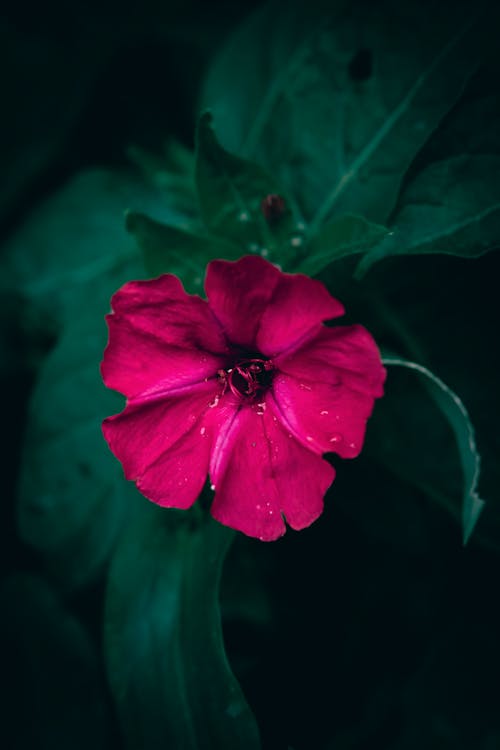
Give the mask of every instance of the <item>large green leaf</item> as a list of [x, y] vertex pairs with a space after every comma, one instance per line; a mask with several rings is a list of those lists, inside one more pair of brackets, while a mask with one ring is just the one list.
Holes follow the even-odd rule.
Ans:
[[148, 193], [140, 190], [140, 184], [121, 180], [117, 174], [95, 172], [78, 177], [57, 195], [49, 200], [11, 241], [8, 248], [9, 271], [26, 300], [19, 314], [31, 308], [37, 316], [46, 314], [54, 317], [58, 336], [56, 344], [41, 366], [29, 403], [19, 485], [18, 522], [21, 538], [39, 552], [45, 565], [63, 586], [73, 587], [82, 585], [94, 578], [108, 558], [124, 517], [134, 508], [135, 490], [122, 480], [120, 466], [108, 450], [101, 433], [101, 420], [122, 409], [122, 398], [104, 388], [98, 367], [108, 337], [104, 317], [109, 310], [111, 294], [126, 281], [145, 276], [139, 249], [125, 230], [121, 209], [125, 198], [147, 204], [154, 212], [158, 205], [147, 200]]
[[402, 193], [390, 233], [361, 260], [357, 271], [358, 275], [364, 273], [376, 262], [389, 256], [412, 254], [443, 253], [466, 257], [476, 257], [493, 249], [500, 248], [500, 155], [464, 155], [433, 163], [421, 171]]
[[190, 233], [184, 230], [155, 221], [143, 214], [129, 213], [126, 218], [126, 227], [135, 238], [143, 253], [146, 270], [153, 276], [168, 272], [174, 272], [182, 278], [185, 288], [189, 291], [199, 293], [202, 288], [206, 264], [214, 258], [237, 259], [241, 254], [239, 247], [217, 237]]
[[[59, 342], [43, 363], [30, 400], [21, 465], [18, 505], [18, 528], [23, 541], [36, 549], [50, 573], [62, 586], [72, 588], [85, 584], [100, 572], [112, 549], [124, 517], [133, 507], [132, 486], [123, 481], [120, 466], [107, 447], [101, 432], [101, 422], [105, 417], [122, 410], [122, 398], [103, 387], [99, 367], [107, 336], [104, 318], [113, 288], [126, 278], [115, 277], [109, 284], [109, 294], [98, 300], [86, 296], [73, 308], [74, 320], [66, 325], [64, 333]], [[125, 277], [138, 275], [131, 270]]]
[[322, 227], [320, 231], [307, 242], [303, 252], [293, 264], [293, 269], [311, 275], [315, 275], [319, 273], [329, 264], [341, 258], [363, 252], [378, 244], [389, 230], [381, 226], [368, 221], [361, 217], [353, 215], [345, 215], [329, 222]]
[[194, 173], [194, 153], [174, 138], [166, 141], [159, 153], [152, 153], [137, 146], [128, 147], [128, 156], [142, 171], [148, 183], [157, 187], [164, 195], [168, 206], [186, 217], [186, 224], [184, 228], [191, 224], [195, 226], [200, 223], [199, 208], [193, 179]]
[[413, 158], [460, 95], [481, 54], [482, 37], [469, 4], [435, 4], [431, 21], [418, 2], [398, 3], [387, 0], [372, 6], [364, 2], [298, 3], [284, 7], [277, 1], [260, 10], [231, 38], [208, 74], [202, 104], [212, 109], [223, 144], [234, 152], [256, 158], [273, 173], [296, 199], [314, 231], [333, 214], [357, 212], [376, 222], [384, 222], [393, 207], [402, 178]]
[[258, 731], [253, 717], [227, 662], [223, 644], [218, 601], [219, 581], [222, 563], [233, 532], [215, 522], [197, 507], [188, 512], [161, 509], [144, 501], [144, 514], [125, 533], [111, 565], [106, 596], [105, 623], [105, 652], [109, 679], [128, 747], [155, 750], [160, 747], [188, 750], [257, 750], [259, 745]]
[[[428, 369], [416, 363], [391, 355], [383, 357], [384, 364], [390, 366], [405, 367], [421, 376], [424, 385], [449, 423], [454, 433], [460, 457], [463, 473], [463, 490], [462, 523], [464, 544], [470, 537], [486, 502], [480, 498], [477, 491], [480, 471], [480, 458], [476, 445], [474, 431], [467, 411], [461, 399], [439, 378]], [[436, 455], [436, 460], [441, 460]]]
[[497, 64], [493, 69], [486, 67], [470, 83], [463, 99], [433, 136], [422, 153], [399, 197], [397, 207], [391, 219], [391, 234], [385, 238], [362, 259], [357, 274], [361, 275], [377, 261], [392, 255], [443, 253], [466, 257], [475, 257], [500, 246], [500, 99], [497, 94], [499, 68]]
[[283, 196], [282, 190], [275, 179], [254, 163], [240, 158], [226, 151], [218, 142], [213, 129], [211, 113], [205, 113], [200, 119], [197, 136], [196, 183], [203, 218], [208, 229], [215, 234], [239, 244], [242, 252], [250, 251], [273, 255], [279, 245], [289, 240], [296, 229], [289, 203], [286, 199], [282, 213], [275, 220], [266, 221], [261, 205], [266, 196], [275, 195]]
[[[47, 316], [60, 328], [74, 302], [75, 294], [89, 295], [90, 301], [93, 296], [92, 290], [104, 279], [125, 279], [124, 267], [131, 262], [140, 264], [137, 246], [124, 228], [124, 214], [127, 209], [143, 210], [157, 219], [174, 224], [183, 220], [182, 216], [163, 204], [165, 199], [156, 189], [150, 188], [130, 174], [103, 170], [94, 170], [79, 174], [33, 211], [24, 223], [3, 248], [3, 283], [19, 291], [38, 315]], [[110, 293], [114, 291], [112, 282], [106, 287]]]
[[0, 728], [1, 747], [23, 750], [30, 748], [41, 750], [87, 750], [91, 747], [97, 750], [109, 750], [112, 740], [110, 706], [98, 652], [85, 628], [42, 578], [28, 574], [14, 574], [5, 579], [0, 589], [2, 616], [0, 623], [0, 643], [3, 687], [2, 696], [2, 720]]

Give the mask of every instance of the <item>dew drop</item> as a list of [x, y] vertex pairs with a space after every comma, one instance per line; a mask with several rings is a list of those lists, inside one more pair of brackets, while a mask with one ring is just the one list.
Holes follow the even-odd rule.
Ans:
[[296, 225], [297, 230], [301, 232], [305, 230], [306, 229], [306, 225], [302, 222], [298, 222]]
[[252, 442], [251, 445], [251, 447], [255, 448], [256, 446], [256, 442]]
[[261, 505], [259, 504], [257, 504], [256, 507], [257, 510], [261, 510]]
[[216, 487], [215, 488], [215, 484], [211, 484], [210, 487], [211, 490], [214, 491], [215, 491]]
[[322, 410], [320, 413], [321, 416], [325, 416], [329, 414], [328, 410]]
[[265, 411], [266, 407], [266, 404], [263, 402], [257, 404], [257, 412], [255, 412], [259, 415], [263, 415]]
[[308, 442], [312, 442], [313, 441], [313, 437], [309, 435], [305, 437]]
[[300, 389], [310, 391], [312, 390], [311, 387], [303, 383], [300, 383], [299, 386]]
[[247, 222], [250, 220], [250, 216], [248, 212], [246, 211], [241, 211], [238, 216], [238, 220], [241, 222]]
[[348, 444], [350, 449], [356, 449], [356, 444], [352, 442]]
[[259, 250], [259, 246], [255, 243], [249, 243], [247, 246], [248, 251], [251, 253], [257, 253]]
[[262, 247], [260, 253], [262, 257], [267, 257], [269, 254], [268, 248]]
[[200, 435], [204, 436], [206, 432], [206, 427], [202, 426], [204, 427], [201, 427], [200, 431]]
[[298, 236], [295, 236], [291, 238], [290, 243], [292, 246], [293, 247], [298, 247], [302, 245], [303, 244], [303, 240], [302, 237]]
[[342, 441], [342, 437], [340, 434], [334, 433], [330, 438], [329, 442], [332, 443], [338, 443]]
[[221, 396], [217, 395], [212, 402], [209, 403], [209, 408], [213, 408], [217, 406], [219, 402]]

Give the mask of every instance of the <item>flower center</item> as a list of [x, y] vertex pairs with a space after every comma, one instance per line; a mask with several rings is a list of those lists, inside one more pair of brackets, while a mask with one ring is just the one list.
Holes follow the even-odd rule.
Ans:
[[224, 374], [227, 385], [234, 395], [250, 399], [258, 398], [271, 382], [274, 368], [272, 361], [256, 358], [242, 360]]

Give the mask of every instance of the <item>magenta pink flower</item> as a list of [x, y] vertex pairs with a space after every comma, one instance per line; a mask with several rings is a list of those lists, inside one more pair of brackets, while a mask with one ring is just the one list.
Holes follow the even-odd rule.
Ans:
[[103, 421], [103, 433], [111, 449], [123, 466], [126, 478], [135, 481], [140, 492], [161, 506], [187, 509], [195, 502], [209, 474], [214, 497], [210, 512], [219, 522], [262, 540], [274, 540], [286, 532], [285, 519], [294, 530], [308, 527], [322, 513], [324, 496], [336, 473], [322, 455], [332, 451], [347, 459], [358, 455], [363, 443], [366, 423], [376, 398], [382, 395], [385, 375], [378, 349], [370, 334], [362, 326], [326, 327], [322, 322], [343, 315], [344, 308], [320, 282], [301, 275], [285, 274], [259, 256], [247, 256], [236, 262], [214, 261], [208, 264], [205, 286], [207, 301], [185, 292], [178, 278], [169, 274], [152, 280], [129, 282], [112, 297], [112, 313], [107, 316], [109, 339], [101, 370], [106, 385], [124, 394], [128, 400], [124, 411]]

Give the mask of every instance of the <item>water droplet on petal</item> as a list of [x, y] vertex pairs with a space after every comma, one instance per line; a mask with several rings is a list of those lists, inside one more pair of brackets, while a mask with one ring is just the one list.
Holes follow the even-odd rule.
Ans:
[[303, 383], [299, 383], [299, 388], [303, 390], [307, 390], [310, 391], [312, 390], [311, 387]]
[[308, 442], [313, 442], [313, 437], [309, 435], [305, 437]]
[[217, 406], [219, 402], [221, 396], [217, 395], [212, 402], [209, 403], [209, 408], [213, 408]]
[[329, 414], [328, 410], [322, 410], [320, 413], [321, 416], [325, 416]]
[[256, 446], [256, 442], [252, 442], [251, 445], [251, 447], [255, 448]]
[[332, 443], [338, 443], [342, 441], [342, 435], [338, 434], [339, 433], [335, 433], [330, 437], [329, 442]]
[[215, 491], [216, 487], [215, 488], [215, 484], [211, 484], [210, 487], [211, 490], [214, 491]]
[[257, 504], [256, 507], [257, 510], [261, 510], [261, 505], [259, 504]]
[[348, 444], [350, 449], [356, 449], [356, 444], [352, 442]]
[[201, 427], [200, 431], [200, 435], [204, 436], [206, 432], [206, 427], [202, 426], [204, 427]]

